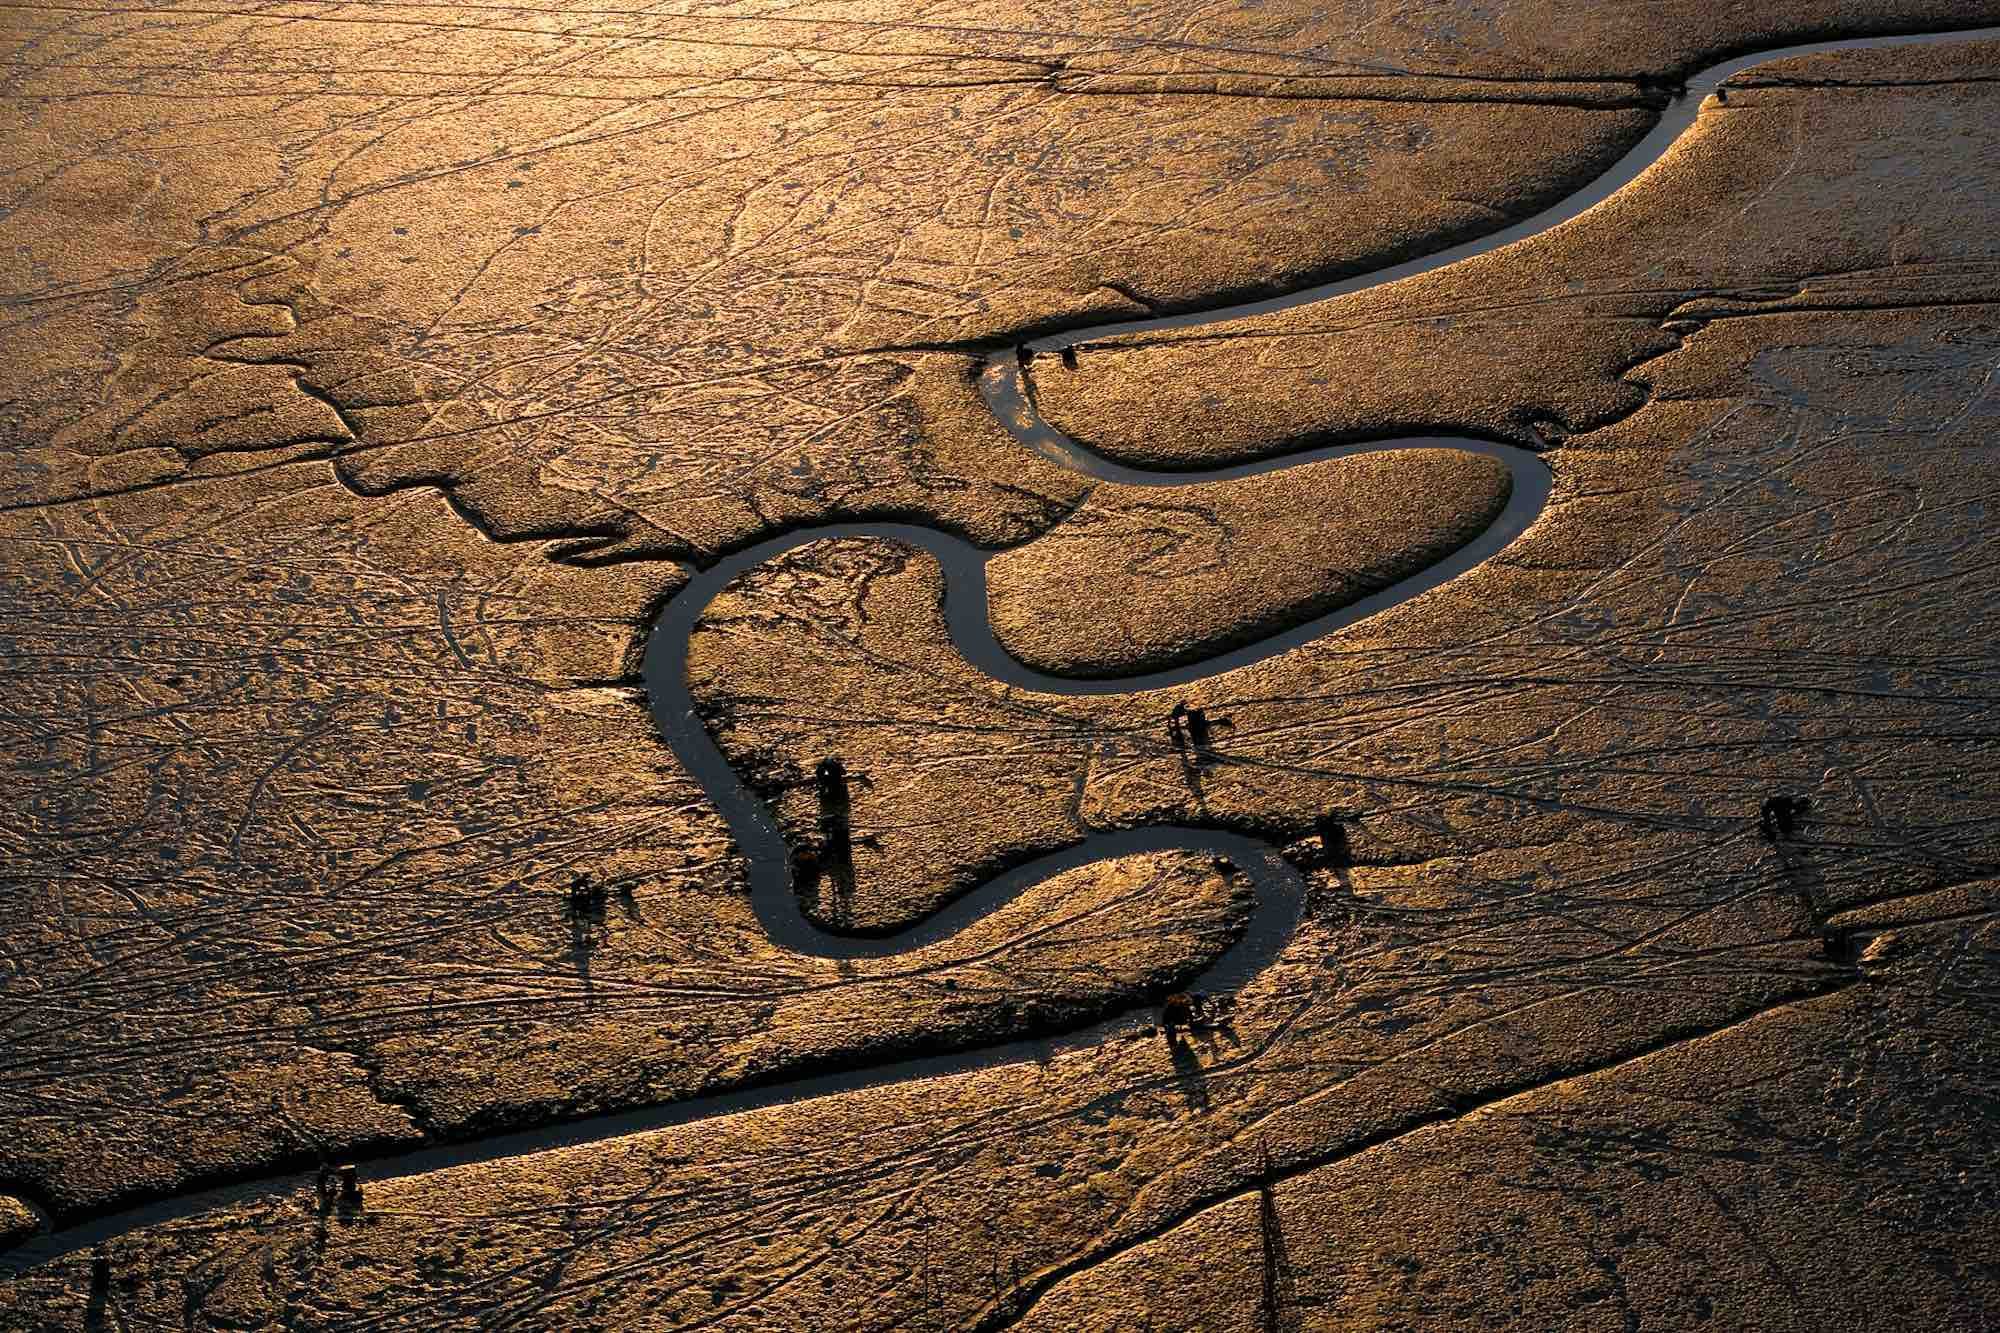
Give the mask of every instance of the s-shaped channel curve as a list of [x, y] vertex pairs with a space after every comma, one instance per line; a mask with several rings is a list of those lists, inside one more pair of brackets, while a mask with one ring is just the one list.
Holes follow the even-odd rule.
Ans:
[[[1274, 958], [1289, 937], [1303, 901], [1303, 880], [1267, 841], [1209, 829], [1170, 825], [1103, 833], [996, 877], [909, 930], [892, 937], [864, 939], [826, 934], [805, 918], [790, 882], [789, 857], [770, 811], [727, 765], [693, 708], [684, 673], [689, 637], [710, 601], [733, 578], [776, 555], [816, 540], [851, 537], [895, 540], [920, 547], [939, 559], [947, 578], [946, 617], [953, 640], [968, 660], [1004, 683], [1059, 694], [1127, 693], [1190, 682], [1281, 653], [1416, 596], [1479, 564], [1523, 532], [1546, 503], [1551, 481], [1546, 465], [1527, 451], [1482, 441], [1439, 436], [1324, 448], [1202, 472], [1154, 472], [1121, 466], [1068, 439], [1039, 418], [1011, 352], [990, 359], [981, 377], [982, 394], [999, 419], [1022, 445], [1102, 480], [1160, 487], [1216, 481], [1362, 453], [1441, 446], [1488, 453], [1508, 464], [1514, 482], [1508, 505], [1486, 531], [1433, 566], [1345, 608], [1197, 664], [1114, 680], [1073, 680], [1031, 672], [998, 647], [985, 613], [985, 551], [939, 531], [899, 523], [845, 523], [795, 531], [742, 550], [701, 572], [662, 609], [651, 627], [645, 661], [645, 681], [661, 735], [718, 805], [749, 864], [752, 906], [775, 944], [820, 956], [877, 957], [911, 950], [948, 937], [1037, 882], [1064, 870], [1113, 857], [1162, 850], [1209, 852], [1236, 861], [1258, 898], [1244, 935], [1190, 985], [1220, 993], [1240, 988]], [[1058, 1037], [1030, 1038], [805, 1077], [372, 1159], [368, 1175], [383, 1180], [520, 1156], [845, 1092], [1028, 1060], [1045, 1060], [1131, 1031], [1142, 1020], [1131, 1011]], [[2000, 38], [2000, 26], [1794, 44], [1732, 57], [1694, 74], [1652, 131], [1595, 179], [1555, 205], [1495, 233], [1372, 272], [1276, 297], [1155, 319], [1119, 322], [1037, 338], [1024, 345], [1035, 353], [1093, 341], [1239, 319], [1328, 299], [1432, 271], [1547, 232], [1632, 184], [1693, 125], [1701, 97], [1735, 73], [1772, 60], [1837, 51]], [[0, 1257], [0, 1272], [16, 1274], [137, 1229], [306, 1188], [298, 1172], [286, 1172], [178, 1194], [45, 1232]]]

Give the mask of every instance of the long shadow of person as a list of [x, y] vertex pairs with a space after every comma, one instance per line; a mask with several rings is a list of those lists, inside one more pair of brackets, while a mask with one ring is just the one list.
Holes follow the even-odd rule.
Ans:
[[1194, 761], [1184, 746], [1177, 747], [1185, 782], [1192, 796], [1196, 809], [1206, 813], [1208, 809], [1199, 766]]
[[850, 773], [839, 757], [829, 757], [816, 766], [813, 781], [818, 803], [818, 844], [812, 856], [813, 882], [809, 888], [802, 876], [798, 888], [802, 897], [812, 902], [814, 913], [823, 925], [834, 930], [845, 928], [852, 920], [856, 882], [854, 858], [855, 845], [876, 846], [873, 837], [855, 838], [853, 831], [853, 786], [873, 787], [867, 775]]
[[1824, 879], [1823, 871], [1800, 849], [1779, 843], [1776, 852], [1784, 878], [1798, 901], [1803, 921], [1800, 932], [1802, 936], [1817, 933], [1824, 915], [1821, 902]]
[[853, 861], [852, 841], [844, 828], [837, 844], [823, 848], [815, 910], [822, 922], [832, 929], [846, 929], [853, 918], [856, 879]]
[[1268, 1157], [1259, 1186], [1259, 1226], [1261, 1246], [1261, 1289], [1258, 1327], [1261, 1333], [1288, 1333], [1298, 1325], [1292, 1312], [1296, 1309], [1296, 1279], [1276, 1205]]
[[592, 953], [608, 932], [606, 905], [607, 893], [601, 885], [595, 885], [579, 876], [571, 885], [565, 899], [564, 914], [570, 928], [570, 957], [588, 1000], [593, 992], [590, 963]]
[[1212, 1106], [1205, 1071], [1198, 1054], [1186, 1038], [1176, 1033], [1167, 1038], [1168, 1051], [1175, 1071], [1176, 1082], [1189, 1108], [1198, 1111], [1207, 1111]]
[[1186, 721], [1192, 711], [1184, 701], [1176, 704], [1168, 718], [1167, 729], [1183, 772], [1184, 781], [1192, 796], [1196, 809], [1204, 813], [1208, 810], [1201, 772], [1203, 760], [1191, 737]]
[[1803, 920], [1800, 933], [1804, 937], [1817, 933], [1826, 914], [1824, 873], [1798, 842], [1801, 826], [1812, 805], [1810, 798], [1781, 794], [1768, 798], [1759, 809], [1759, 832], [1773, 847], [1782, 875], [1799, 902]]
[[88, 1300], [85, 1315], [85, 1328], [93, 1333], [107, 1327], [111, 1278], [110, 1259], [100, 1247], [92, 1254]]

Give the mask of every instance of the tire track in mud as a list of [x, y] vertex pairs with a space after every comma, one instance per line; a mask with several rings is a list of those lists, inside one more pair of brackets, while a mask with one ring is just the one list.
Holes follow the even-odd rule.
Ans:
[[[996, 553], [937, 530], [898, 523], [836, 523], [792, 531], [736, 552], [696, 574], [657, 614], [648, 634], [643, 675], [661, 736], [718, 805], [748, 864], [753, 909], [775, 945], [819, 957], [858, 958], [890, 956], [945, 940], [1050, 875], [1111, 858], [1158, 851], [1204, 852], [1229, 861], [1249, 880], [1257, 901], [1242, 937], [1188, 985], [1228, 994], [1252, 980], [1282, 951], [1303, 908], [1304, 880], [1269, 841], [1215, 829], [1173, 824], [1102, 833], [1002, 873], [905, 932], [881, 939], [824, 933], [807, 918], [792, 884], [790, 855], [770, 810], [728, 765], [700, 718], [685, 684], [689, 640], [708, 604], [730, 581], [780, 554], [821, 539], [858, 538], [904, 542], [935, 556], [947, 577], [945, 615], [953, 642], [966, 659], [1002, 683], [1053, 695], [1132, 693], [1195, 681], [1275, 656], [1423, 594], [1490, 558], [1526, 530], [1546, 505], [1553, 477], [1537, 455], [1512, 445], [1438, 435], [1327, 447], [1202, 471], [1160, 471], [1126, 467], [1071, 440], [1039, 417], [1024, 370], [1033, 355], [1256, 316], [1362, 291], [1442, 268], [1547, 232], [1640, 180], [1694, 124], [1701, 98], [1733, 74], [1773, 60], [1830, 52], [2000, 38], [2000, 26], [1803, 43], [1744, 54], [1712, 65], [1689, 78], [1652, 130], [1590, 183], [1550, 207], [1488, 235], [1350, 278], [1216, 309], [1106, 324], [1038, 337], [988, 358], [979, 379], [982, 396], [1001, 424], [1025, 447], [1099, 480], [1157, 488], [1223, 481], [1361, 453], [1444, 447], [1484, 453], [1506, 463], [1513, 482], [1508, 504], [1484, 532], [1428, 568], [1357, 602], [1199, 663], [1117, 679], [1072, 679], [1036, 673], [1005, 654], [986, 619], [985, 562]], [[579, 1145], [847, 1092], [1054, 1056], [1099, 1045], [1145, 1024], [1141, 1012], [1130, 1010], [1083, 1029], [732, 1090], [659, 1106], [410, 1151], [370, 1161], [370, 1179], [390, 1179]], [[0, 1272], [19, 1273], [131, 1231], [234, 1204], [270, 1199], [303, 1187], [301, 1175], [291, 1171], [175, 1195], [43, 1233], [0, 1258]], [[1180, 1224], [1196, 1207], [1097, 1245], [1028, 1280], [1022, 1306], [984, 1314], [982, 1328], [1016, 1320], [1053, 1286]], [[1257, 1185], [1251, 1181], [1201, 1201], [1204, 1208]], [[1658, 1050], [1705, 1034], [1680, 1034], [1652, 1047]], [[1644, 1049], [1614, 1057], [1615, 1065], [1650, 1053]]]

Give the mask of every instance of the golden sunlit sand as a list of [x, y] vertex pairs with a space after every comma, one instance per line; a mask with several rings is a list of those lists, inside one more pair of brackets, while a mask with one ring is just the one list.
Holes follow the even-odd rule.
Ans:
[[2000, 774], [1991, 723], [2000, 600], [1991, 542], [2000, 465], [2000, 5], [1922, 0], [1599, 6], [834, 4], [562, 8], [294, 0], [248, 9], [157, 1], [8, 9], [0, 530], [6, 894], [0, 896], [0, 1329], [1982, 1328], [1994, 1319]]

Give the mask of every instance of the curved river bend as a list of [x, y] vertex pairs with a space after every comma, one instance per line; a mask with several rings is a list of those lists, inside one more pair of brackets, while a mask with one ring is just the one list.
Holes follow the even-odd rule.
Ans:
[[[643, 670], [651, 707], [662, 736], [721, 811], [747, 862], [753, 909], [775, 945], [804, 954], [860, 959], [901, 953], [948, 938], [1037, 882], [1067, 869], [1137, 853], [1180, 849], [1231, 858], [1255, 889], [1256, 903], [1242, 937], [1188, 986], [1208, 992], [1231, 992], [1257, 975], [1288, 941], [1303, 903], [1304, 881], [1268, 842], [1209, 829], [1169, 825], [1103, 833], [995, 877], [909, 930], [887, 938], [857, 938], [824, 933], [805, 917], [791, 881], [791, 859], [771, 811], [728, 765], [697, 714], [685, 683], [689, 639], [709, 603], [731, 580], [782, 552], [832, 537], [888, 539], [920, 547], [939, 559], [947, 582], [945, 613], [953, 642], [968, 661], [1003, 683], [1051, 694], [1128, 693], [1195, 681], [1290, 650], [1432, 589], [1487, 559], [1526, 530], [1547, 502], [1552, 476], [1537, 456], [1511, 446], [1455, 437], [1427, 437], [1323, 448], [1207, 471], [1151, 471], [1122, 466], [1070, 440], [1041, 419], [1023, 385], [1015, 352], [989, 358], [981, 376], [981, 395], [1021, 445], [1103, 481], [1150, 486], [1182, 486], [1280, 470], [1339, 456], [1439, 446], [1489, 454], [1506, 462], [1513, 480], [1510, 502], [1483, 533], [1431, 567], [1346, 607], [1198, 664], [1119, 679], [1067, 679], [1031, 671], [1003, 652], [986, 617], [985, 550], [937, 530], [896, 523], [841, 523], [787, 533], [732, 555], [696, 575], [659, 613], [650, 632]], [[2000, 26], [1953, 31], [1806, 43], [1746, 54], [1710, 66], [1691, 78], [1656, 126], [1596, 179], [1554, 205], [1495, 233], [1374, 271], [1281, 296], [1205, 311], [1084, 328], [1030, 340], [1024, 349], [1040, 354], [1103, 339], [1194, 327], [1287, 309], [1426, 273], [1549, 231], [1633, 183], [1693, 125], [1701, 99], [1731, 75], [1767, 61], [1802, 55], [2000, 37]], [[372, 1179], [394, 1178], [569, 1146], [847, 1091], [1057, 1055], [1098, 1044], [1149, 1022], [1151, 1014], [1131, 1010], [1081, 1030], [827, 1074], [379, 1158], [367, 1172]], [[301, 1174], [289, 1173], [173, 1196], [40, 1235], [0, 1258], [0, 1271], [16, 1273], [142, 1227], [302, 1189]]]

